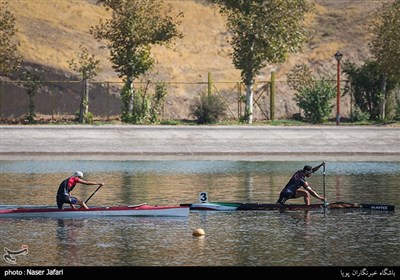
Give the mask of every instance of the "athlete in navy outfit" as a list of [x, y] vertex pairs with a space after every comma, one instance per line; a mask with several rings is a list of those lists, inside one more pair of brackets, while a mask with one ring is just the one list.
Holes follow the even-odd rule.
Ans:
[[[324, 202], [326, 201], [326, 198], [319, 195], [311, 188], [306, 180], [306, 177], [310, 177], [312, 173], [316, 172], [320, 167], [325, 165], [325, 162], [322, 162], [319, 166], [313, 167], [309, 165], [304, 166], [304, 168], [299, 170], [295, 172], [287, 184], [280, 193], [279, 200], [278, 198], [277, 204], [285, 205], [286, 200], [296, 198], [303, 197], [306, 205], [310, 205], [310, 194], [316, 198], [317, 198]], [[302, 187], [305, 189], [300, 189]]]
[[58, 209], [62, 209], [64, 203], [67, 203], [71, 205], [71, 207], [75, 209], [75, 204], [77, 204], [86, 209], [89, 209], [87, 205], [86, 205], [84, 201], [76, 197], [71, 197], [70, 193], [75, 187], [77, 183], [88, 185], [96, 185], [103, 186], [104, 184], [105, 183], [101, 183], [86, 181], [82, 180], [83, 176], [83, 172], [77, 171], [72, 175], [74, 176], [69, 177], [63, 181], [61, 183], [58, 189], [56, 198]]

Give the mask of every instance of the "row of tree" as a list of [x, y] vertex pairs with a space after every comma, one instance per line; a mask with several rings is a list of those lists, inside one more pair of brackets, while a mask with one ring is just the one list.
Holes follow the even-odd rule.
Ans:
[[[183, 13], [173, 11], [171, 6], [165, 4], [163, 0], [97, 0], [102, 5], [113, 14], [110, 19], [103, 19], [89, 31], [110, 53], [110, 60], [114, 69], [126, 84], [121, 91], [122, 111], [122, 121], [129, 123], [137, 123], [143, 120], [148, 112], [153, 112], [153, 120], [166, 92], [162, 84], [158, 85], [158, 97], [152, 100], [148, 98], [145, 89], [135, 89], [133, 83], [150, 72], [156, 63], [151, 56], [151, 46], [169, 44], [175, 39], [180, 39], [183, 35], [178, 29]], [[307, 39], [307, 31], [305, 23], [306, 16], [313, 11], [314, 5], [306, 0], [208, 0], [210, 5], [217, 5], [221, 13], [226, 16], [228, 31], [232, 34], [231, 43], [233, 49], [232, 58], [234, 66], [241, 71], [241, 78], [246, 87], [245, 110], [244, 121], [252, 124], [253, 104], [253, 86], [255, 78], [267, 64], [283, 63], [291, 52], [299, 51]], [[393, 86], [400, 83], [400, 11], [400, 0], [384, 3], [374, 23], [373, 38], [370, 45], [377, 71], [381, 76], [380, 99], [383, 103]], [[22, 59], [17, 53], [17, 43], [12, 43], [16, 30], [15, 19], [4, 2], [1, 7], [0, 32], [0, 74], [5, 76], [11, 73], [21, 65]], [[89, 80], [99, 73], [99, 61], [82, 45], [76, 60], [70, 60], [70, 68], [78, 73], [85, 82], [79, 116], [81, 122], [87, 119], [88, 109]], [[319, 84], [310, 89], [305, 80], [299, 83], [308, 87], [298, 87], [299, 92], [296, 96], [299, 106], [310, 98], [318, 98], [319, 92], [327, 98], [331, 95], [326, 93], [327, 85]], [[27, 82], [23, 84], [31, 95], [38, 89], [39, 78], [33, 75], [24, 74]], [[351, 76], [355, 70], [349, 66], [345, 72]], [[321, 108], [324, 115], [329, 108]], [[320, 117], [313, 121], [321, 121]]]

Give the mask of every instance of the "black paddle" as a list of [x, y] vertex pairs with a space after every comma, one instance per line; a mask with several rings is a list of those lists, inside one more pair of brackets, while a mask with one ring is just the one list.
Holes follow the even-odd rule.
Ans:
[[89, 198], [86, 199], [85, 204], [89, 201], [90, 198], [104, 185], [100, 185], [92, 194]]

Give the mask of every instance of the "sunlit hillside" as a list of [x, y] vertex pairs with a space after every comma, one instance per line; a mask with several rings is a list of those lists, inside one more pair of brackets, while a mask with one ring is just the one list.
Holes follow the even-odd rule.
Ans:
[[[17, 38], [21, 44], [19, 49], [25, 60], [69, 72], [68, 61], [75, 58], [81, 44], [101, 59], [103, 71], [96, 77], [96, 81], [121, 81], [108, 63], [108, 50], [98, 48], [100, 44], [89, 33], [90, 27], [98, 24], [100, 19], [111, 16], [102, 6], [97, 5], [95, 0], [13, 0], [8, 3], [16, 18], [18, 31]], [[225, 21], [219, 10], [204, 0], [165, 0], [166, 3], [172, 5], [176, 13], [183, 12], [184, 16], [183, 21], [179, 28], [184, 35], [183, 39], [177, 40], [169, 47], [153, 46], [153, 55], [157, 62], [156, 79], [167, 82], [186, 83], [206, 82], [208, 73], [211, 72], [214, 81], [240, 81], [240, 72], [233, 67], [230, 55], [229, 34], [226, 30]], [[267, 66], [257, 78], [260, 82], [269, 80], [271, 69], [276, 70], [278, 81], [285, 81], [285, 75], [297, 63], [307, 63], [318, 75], [329, 75], [335, 80], [336, 62], [333, 55], [338, 49], [344, 54], [344, 58], [360, 63], [370, 56], [368, 49], [369, 25], [373, 14], [383, 2], [378, 0], [315, 0], [316, 6], [315, 14], [309, 16], [307, 21], [310, 32], [310, 40], [300, 53], [292, 54], [284, 64]], [[294, 108], [291, 97], [293, 93], [286, 89], [280, 91], [277, 114], [284, 115], [288, 108]], [[183, 85], [177, 85], [171, 94], [176, 98], [188, 101], [198, 93]], [[175, 109], [182, 118], [187, 117], [187, 111], [175, 101]]]
[[[110, 15], [103, 7], [95, 4], [96, 1], [82, 0], [27, 0], [25, 1], [14, 1], [9, 4], [15, 13], [19, 30], [18, 39], [21, 43], [20, 50], [26, 60], [37, 62], [50, 66], [63, 69], [69, 72], [68, 61], [75, 57], [81, 44], [85, 46], [93, 53], [102, 58], [103, 70], [97, 78], [99, 80], [109, 80], [117, 79], [117, 75], [111, 71], [111, 66], [108, 62], [108, 51], [99, 49], [100, 44], [89, 34], [90, 27], [98, 24], [100, 18], [106, 18]], [[216, 73], [215, 79], [239, 79], [238, 72], [232, 65], [229, 53], [231, 49], [227, 41], [227, 35], [224, 23], [224, 19], [217, 10], [201, 1], [165, 1], [173, 6], [176, 13], [183, 12], [184, 16], [179, 30], [185, 35], [183, 39], [174, 41], [169, 47], [154, 46], [153, 54], [158, 63], [158, 67], [164, 79], [176, 81], [197, 81], [206, 79], [208, 70]]]

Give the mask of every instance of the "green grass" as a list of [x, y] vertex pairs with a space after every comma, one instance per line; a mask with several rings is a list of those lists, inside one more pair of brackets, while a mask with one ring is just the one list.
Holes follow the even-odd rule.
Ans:
[[[118, 118], [102, 119], [95, 118], [92, 123], [82, 124], [76, 121], [74, 117], [56, 116], [53, 118], [37, 118], [34, 123], [27, 124], [24, 118], [9, 120], [5, 119], [1, 120], [2, 124], [15, 124], [38, 125], [83, 125], [81, 126], [90, 125], [98, 126], [107, 125], [132, 125], [127, 123], [122, 123]], [[237, 121], [221, 121], [215, 124], [207, 124], [210, 126], [261, 126], [265, 125], [272, 126], [316, 126], [320, 125], [329, 126], [337, 126], [336, 121], [332, 119], [323, 123], [317, 124], [313, 124], [298, 120], [288, 119], [277, 119], [279, 120], [255, 121], [251, 124], [244, 123]], [[339, 123], [340, 126], [389, 126], [400, 127], [400, 120], [382, 121], [372, 121], [352, 122], [346, 119]], [[183, 126], [181, 125], [190, 126], [207, 126], [207, 125], [198, 125], [195, 120], [181, 119], [174, 120], [168, 119], [170, 120], [162, 120], [158, 123], [145, 125], [170, 125]]]

